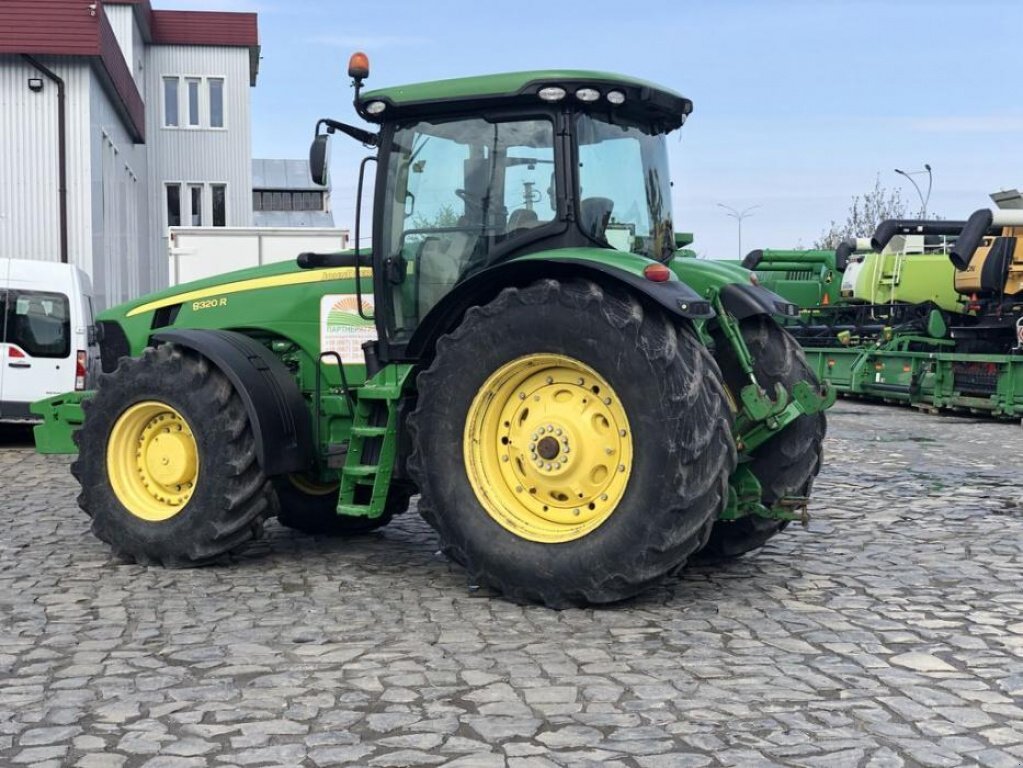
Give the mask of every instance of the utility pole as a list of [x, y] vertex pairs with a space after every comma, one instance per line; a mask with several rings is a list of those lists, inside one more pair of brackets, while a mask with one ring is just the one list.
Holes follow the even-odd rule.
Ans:
[[[923, 170], [911, 171], [906, 171], [898, 168], [894, 169], [895, 172], [907, 178], [913, 185], [917, 192], [921, 202], [920, 219], [927, 219], [927, 210], [931, 193], [933, 180], [931, 166], [925, 162]], [[928, 177], [928, 184], [926, 196], [922, 192], [920, 187], [913, 178], [914, 175], [921, 175], [926, 173]]]
[[716, 204], [727, 211], [727, 215], [737, 220], [738, 234], [738, 247], [740, 261], [744, 255], [742, 251], [742, 223], [743, 219], [749, 216], [753, 210], [763, 206], [758, 205], [754, 205], [741, 211], [730, 206], [720, 203]]

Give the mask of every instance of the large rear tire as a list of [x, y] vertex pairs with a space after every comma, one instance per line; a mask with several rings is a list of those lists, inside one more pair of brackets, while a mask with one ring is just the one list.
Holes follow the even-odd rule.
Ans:
[[459, 328], [439, 341], [434, 361], [418, 379], [418, 406], [410, 418], [412, 453], [408, 467], [421, 493], [419, 511], [438, 532], [443, 551], [467, 569], [470, 579], [515, 599], [541, 602], [552, 607], [613, 602], [634, 595], [665, 574], [676, 570], [702, 545], [727, 500], [727, 480], [736, 463], [730, 414], [716, 364], [692, 331], [643, 306], [633, 295], [581, 280], [565, 283], [547, 279], [522, 289], [508, 288], [489, 304], [469, 310]]
[[139, 359], [123, 358], [115, 372], [103, 375], [97, 395], [83, 403], [86, 419], [75, 437], [81, 453], [70, 469], [82, 487], [77, 503], [92, 519], [92, 532], [120, 556], [142, 564], [179, 567], [205, 564], [237, 550], [262, 534], [263, 519], [276, 513], [276, 498], [257, 461], [256, 445], [246, 409], [230, 381], [204, 357], [172, 344], [147, 349]]
[[[749, 467], [762, 486], [762, 503], [768, 507], [787, 495], [809, 496], [814, 480], [822, 465], [826, 419], [823, 413], [802, 416], [752, 452]], [[758, 315], [741, 321], [741, 332], [753, 360], [754, 372], [760, 384], [773, 396], [776, 384], [780, 384], [788, 393], [799, 381], [807, 381], [820, 391], [820, 382], [807, 364], [801, 348], [792, 336], [770, 318]], [[698, 559], [707, 561], [731, 559], [761, 547], [775, 535], [787, 527], [788, 522], [752, 516], [732, 521], [720, 521], [715, 524], [708, 542], [698, 555]], [[740, 390], [748, 383], [732, 347], [721, 334], [715, 334], [716, 358], [730, 392], [737, 398]]]
[[408, 483], [393, 482], [389, 490], [383, 514], [377, 518], [369, 518], [338, 515], [336, 511], [339, 491], [338, 484], [324, 485], [310, 481], [302, 476], [286, 476], [273, 479], [279, 503], [278, 522], [283, 526], [311, 535], [335, 536], [340, 537], [363, 535], [388, 525], [394, 516], [406, 511], [414, 491]]

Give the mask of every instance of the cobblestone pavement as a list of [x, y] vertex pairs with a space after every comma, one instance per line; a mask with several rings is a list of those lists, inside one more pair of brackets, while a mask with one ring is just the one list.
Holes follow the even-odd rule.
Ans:
[[191, 571], [152, 570], [115, 561], [87, 529], [64, 458], [40, 458], [23, 446], [0, 447], [0, 765], [181, 768], [193, 766], [466, 766], [521, 768], [586, 765], [657, 767], [734, 765], [857, 766], [1023, 765], [1023, 490], [1020, 485], [1021, 427], [843, 402], [832, 412], [827, 465], [817, 487], [810, 530], [789, 529], [760, 553], [725, 566], [694, 568], [629, 604], [610, 609], [555, 611], [515, 605], [470, 589], [459, 570], [435, 554], [435, 539], [414, 514], [378, 534], [350, 542], [309, 538], [271, 525], [266, 540], [232, 564]]

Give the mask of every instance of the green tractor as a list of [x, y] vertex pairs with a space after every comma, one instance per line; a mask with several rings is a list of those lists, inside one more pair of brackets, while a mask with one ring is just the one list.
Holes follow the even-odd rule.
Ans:
[[[383, 527], [419, 493], [418, 511], [436, 529], [443, 550], [478, 583], [511, 597], [555, 606], [608, 603], [631, 596], [696, 555], [720, 560], [755, 549], [805, 511], [811, 485], [821, 465], [826, 408], [833, 402], [775, 316], [798, 314], [798, 307], [754, 284], [747, 270], [674, 256], [686, 239], [674, 235], [666, 139], [691, 113], [691, 101], [652, 83], [591, 71], [541, 71], [466, 78], [362, 92], [369, 62], [359, 53], [350, 62], [357, 111], [375, 130], [321, 119], [310, 155], [315, 177], [325, 181], [329, 134], [342, 133], [373, 149], [359, 170], [359, 201], [369, 163], [376, 164], [371, 249], [331, 254], [302, 254], [299, 259], [175, 287], [107, 311], [100, 318], [103, 375], [95, 392], [71, 393], [36, 404], [38, 448], [47, 452], [80, 452], [72, 467], [93, 532], [120, 555], [148, 565], [189, 566], [216, 560], [259, 537], [268, 518], [309, 533], [352, 535]], [[361, 242], [361, 210], [356, 213], [356, 243]]]

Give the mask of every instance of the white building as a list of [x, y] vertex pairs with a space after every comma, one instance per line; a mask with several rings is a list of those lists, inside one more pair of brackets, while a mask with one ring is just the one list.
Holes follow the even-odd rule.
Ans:
[[148, 0], [3, 0], [0, 4], [0, 256], [75, 263], [91, 275], [99, 309], [167, 285], [167, 230], [169, 226], [249, 227], [253, 224], [252, 198], [250, 88], [255, 85], [260, 55], [256, 14], [152, 10]]

